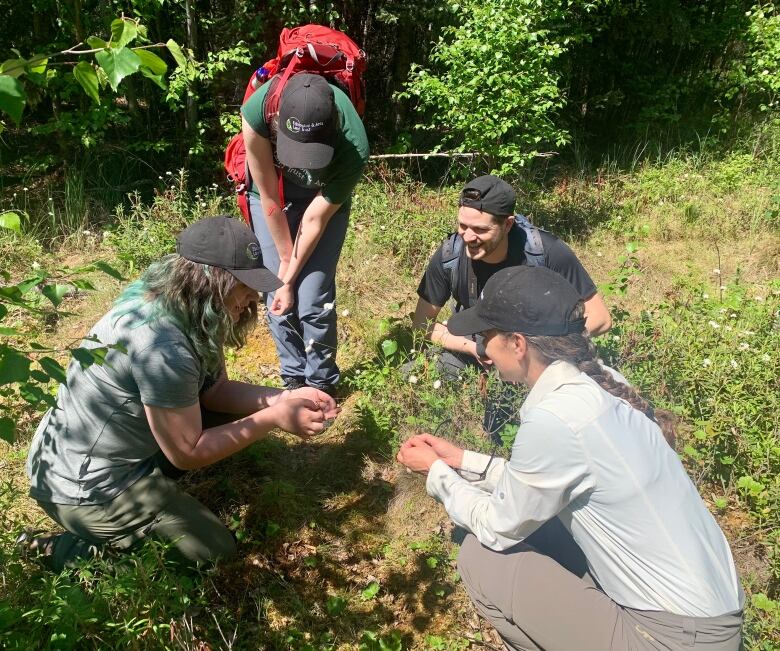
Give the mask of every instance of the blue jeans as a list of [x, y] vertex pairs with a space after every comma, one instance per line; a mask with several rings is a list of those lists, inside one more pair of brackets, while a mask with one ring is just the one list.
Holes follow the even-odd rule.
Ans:
[[[278, 317], [267, 312], [269, 327], [280, 357], [280, 373], [284, 379], [291, 378], [301, 379], [311, 386], [328, 387], [339, 383], [340, 375], [336, 360], [337, 338], [337, 320], [335, 272], [347, 231], [351, 200], [347, 200], [329, 221], [320, 240], [298, 276], [295, 285], [295, 302], [291, 311]], [[253, 229], [260, 243], [264, 265], [277, 274], [281, 259], [268, 229], [260, 201], [256, 195], [250, 193], [249, 202]], [[290, 206], [286, 212], [291, 237], [294, 242], [303, 213], [320, 190], [300, 187], [284, 179], [284, 201]], [[275, 294], [271, 293], [266, 296], [266, 305], [270, 308]], [[335, 304], [330, 308], [324, 308], [329, 303]]]

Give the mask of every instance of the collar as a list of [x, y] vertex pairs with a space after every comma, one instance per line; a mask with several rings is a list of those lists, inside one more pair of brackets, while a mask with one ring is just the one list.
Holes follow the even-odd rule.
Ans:
[[577, 367], [567, 362], [561, 360], [557, 360], [549, 365], [542, 373], [535, 384], [530, 391], [521, 408], [519, 414], [521, 421], [525, 419], [528, 412], [540, 403], [543, 398], [549, 393], [555, 390], [579, 376], [581, 372]]

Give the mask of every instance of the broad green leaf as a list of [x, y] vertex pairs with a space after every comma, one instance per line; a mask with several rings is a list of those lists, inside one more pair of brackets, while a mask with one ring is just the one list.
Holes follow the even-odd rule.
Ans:
[[0, 326], [0, 335], [9, 337], [13, 337], [26, 336], [22, 332], [15, 328], [3, 326]]
[[33, 405], [37, 405], [44, 400], [45, 393], [40, 387], [34, 384], [24, 384], [19, 387], [19, 394], [25, 401]]
[[49, 376], [45, 373], [36, 369], [30, 370], [30, 377], [36, 381], [40, 383], [48, 383], [50, 380]]
[[391, 357], [397, 352], [398, 346], [397, 342], [395, 340], [387, 339], [382, 342], [381, 347], [383, 353], [385, 357]]
[[164, 60], [149, 50], [142, 48], [133, 48], [132, 50], [141, 60], [141, 65], [147, 67], [154, 75], [162, 75], [166, 73], [168, 67]]
[[2, 304], [0, 304], [0, 320], [1, 320], [7, 315], [8, 311], [8, 309]]
[[0, 228], [12, 230], [20, 234], [21, 226], [21, 222], [19, 214], [15, 212], [10, 211], [0, 214]]
[[109, 83], [114, 91], [116, 91], [120, 82], [127, 76], [137, 72], [141, 64], [140, 58], [132, 51], [126, 48], [117, 49], [113, 49], [98, 52], [95, 56], [100, 66], [106, 73]]
[[47, 275], [43, 273], [39, 273], [35, 275], [24, 280], [17, 284], [17, 287], [20, 293], [23, 295], [27, 293], [46, 279]]
[[0, 346], [0, 385], [27, 381], [29, 377], [29, 372], [31, 361], [30, 359], [16, 350], [8, 346]]
[[20, 82], [12, 76], [0, 74], [0, 110], [8, 114], [15, 123], [19, 124], [26, 102], [26, 94], [24, 88]]
[[367, 601], [373, 599], [378, 593], [380, 589], [380, 584], [376, 581], [372, 581], [361, 593], [362, 600]]
[[80, 279], [74, 279], [70, 282], [78, 289], [88, 291], [95, 291], [94, 285], [90, 282], [86, 280]]
[[61, 364], [51, 357], [43, 357], [38, 360], [38, 363], [47, 375], [55, 381], [63, 384], [66, 383], [66, 374], [64, 369]]
[[153, 81], [159, 87], [164, 90], [167, 88], [167, 83], [162, 75], [156, 75], [146, 67], [142, 66], [139, 71], [146, 77]]
[[7, 441], [9, 443], [13, 443], [14, 441], [15, 422], [11, 418], [5, 417], [0, 417], [0, 439]]
[[46, 71], [49, 59], [47, 55], [37, 54], [32, 57], [28, 60], [26, 68], [29, 73], [34, 74], [42, 74]]
[[87, 44], [93, 49], [104, 49], [108, 47], [108, 43], [104, 40], [98, 37], [92, 36], [87, 38]]
[[41, 293], [49, 299], [55, 307], [60, 305], [64, 297], [71, 289], [70, 285], [58, 284], [48, 285], [41, 288]]
[[130, 19], [122, 18], [118, 18], [111, 22], [111, 37], [110, 44], [113, 49], [117, 49], [122, 48], [136, 38], [138, 31], [136, 22]]
[[92, 264], [95, 268], [112, 277], [123, 282], [125, 279], [120, 272], [110, 265], [102, 261], [97, 261]]
[[85, 92], [96, 104], [100, 104], [99, 89], [99, 83], [96, 71], [93, 65], [86, 61], [80, 61], [75, 67], [73, 71], [74, 76]]
[[171, 39], [169, 39], [166, 44], [169, 51], [180, 68], [184, 68], [187, 63], [187, 59], [184, 54], [180, 46], [176, 42]]
[[20, 58], [10, 59], [4, 61], [0, 66], [0, 74], [7, 75], [16, 78], [23, 74], [25, 72], [25, 68], [27, 64], [27, 60]]

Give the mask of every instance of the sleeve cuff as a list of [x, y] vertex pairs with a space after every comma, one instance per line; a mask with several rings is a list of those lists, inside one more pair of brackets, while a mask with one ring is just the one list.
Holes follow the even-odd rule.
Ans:
[[461, 479], [454, 470], [443, 461], [438, 458], [431, 466], [428, 473], [426, 481], [426, 489], [429, 495], [443, 502], [443, 497], [450, 491], [446, 488]]
[[461, 466], [463, 470], [479, 474], [484, 471], [490, 461], [490, 456], [488, 455], [468, 450], [464, 450], [463, 460]]

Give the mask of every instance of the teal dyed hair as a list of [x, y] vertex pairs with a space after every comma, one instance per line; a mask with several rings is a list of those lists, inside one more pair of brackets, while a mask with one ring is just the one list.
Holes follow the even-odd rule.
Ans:
[[239, 348], [244, 344], [248, 333], [255, 325], [257, 318], [257, 305], [252, 303], [237, 322], [233, 321], [224, 306], [224, 301], [232, 289], [240, 282], [226, 270], [190, 261], [176, 254], [171, 254], [152, 264], [141, 277], [126, 288], [115, 302], [114, 314], [117, 318], [131, 312], [142, 304], [152, 302], [152, 310], [146, 321], [150, 322], [165, 317], [170, 318], [189, 338], [208, 373], [212, 375], [220, 371], [223, 364], [223, 346]]

